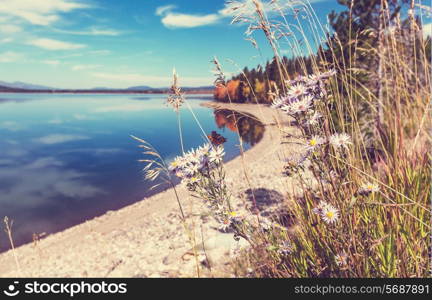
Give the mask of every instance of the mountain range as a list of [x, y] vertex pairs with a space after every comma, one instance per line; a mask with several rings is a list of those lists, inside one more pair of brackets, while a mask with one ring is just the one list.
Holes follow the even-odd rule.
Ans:
[[11, 82], [0, 81], [0, 87], [4, 87], [14, 89], [20, 89], [39, 90], [53, 90], [54, 88], [46, 86], [31, 84], [23, 82], [18, 81], [10, 83]]
[[[169, 89], [168, 87], [156, 88], [149, 86], [144, 85], [140, 86], [134, 86], [123, 89], [118, 89], [106, 87], [97, 87], [89, 89], [62, 89], [45, 86], [16, 81], [17, 82], [10, 82], [0, 81], [0, 91], [48, 91], [86, 91], [90, 92], [95, 91], [128, 91], [132, 92], [143, 91], [154, 92], [159, 91], [166, 91]], [[198, 87], [185, 87], [181, 88], [186, 92], [201, 91], [211, 91], [215, 90], [213, 86], [202, 86]]]

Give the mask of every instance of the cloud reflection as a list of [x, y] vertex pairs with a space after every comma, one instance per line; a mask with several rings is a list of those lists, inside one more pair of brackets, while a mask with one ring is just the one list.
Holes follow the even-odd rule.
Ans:
[[66, 134], [51, 134], [38, 138], [34, 139], [34, 141], [39, 143], [48, 145], [64, 143], [74, 141], [84, 140], [91, 139], [87, 136], [80, 135]]
[[10, 204], [22, 206], [28, 205], [33, 206], [47, 202], [56, 202], [65, 197], [69, 198], [73, 198], [77, 200], [90, 198], [98, 195], [105, 194], [105, 191], [88, 183], [89, 174], [65, 168], [66, 164], [54, 157], [42, 157], [32, 162], [20, 163], [11, 165], [12, 161], [3, 158], [1, 162], [8, 164], [5, 167], [0, 169], [0, 182], [6, 182], [11, 183], [6, 186], [0, 186], [0, 190], [2, 201], [2, 205]]

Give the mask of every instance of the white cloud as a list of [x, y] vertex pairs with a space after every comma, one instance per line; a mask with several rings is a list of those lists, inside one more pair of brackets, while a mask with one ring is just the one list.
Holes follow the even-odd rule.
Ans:
[[61, 62], [57, 60], [45, 60], [43, 61], [42, 62], [42, 63], [53, 66], [58, 66]]
[[157, 8], [155, 14], [162, 17], [161, 21], [166, 27], [171, 28], [191, 28], [209, 25], [217, 23], [222, 17], [218, 14], [197, 15], [178, 13], [172, 11], [177, 7], [173, 5], [165, 5]]
[[[227, 18], [232, 18], [240, 15], [244, 17], [253, 17], [256, 13], [256, 6], [254, 0], [239, 0], [237, 1], [231, 1], [226, 3], [223, 9], [219, 10], [217, 13], [202, 15], [188, 14], [173, 12], [177, 7], [173, 5], [169, 5], [158, 7], [155, 13], [163, 18], [161, 20], [164, 25], [169, 28], [190, 28], [216, 24], [221, 20]], [[281, 11], [287, 11], [305, 4], [304, 0], [291, 0], [273, 1], [267, 0], [261, 2], [261, 8], [268, 16], [279, 15]], [[309, 0], [309, 3], [323, 2], [327, 0]]]
[[76, 9], [80, 9], [90, 7], [87, 5], [76, 1], [68, 0], [1, 0], [0, 15], [7, 16], [18, 17], [32, 24], [46, 26], [60, 19], [60, 13], [69, 12]]
[[1, 33], [10, 34], [17, 33], [21, 31], [22, 30], [19, 26], [11, 24], [0, 24], [0, 31]]
[[7, 52], [0, 53], [0, 63], [9, 63], [16, 62], [19, 60], [23, 59], [23, 55], [22, 54], [11, 51], [5, 51]]
[[48, 121], [47, 123], [56, 125], [63, 124], [63, 120], [62, 120], [58, 118], [54, 118], [54, 119]]
[[74, 141], [85, 140], [89, 139], [89, 137], [81, 135], [63, 134], [50, 134], [52, 135], [48, 135], [35, 139], [34, 140], [34, 141], [39, 143], [48, 145], [64, 143]]
[[167, 12], [169, 12], [176, 8], [176, 6], [174, 5], [164, 5], [166, 6], [157, 7], [155, 14], [158, 16], [162, 16], [163, 15]]
[[52, 39], [44, 38], [38, 38], [40, 39], [35, 39], [28, 42], [28, 44], [41, 48], [49, 50], [68, 50], [79, 49], [85, 47], [85, 45], [65, 42]]
[[49, 167], [60, 167], [64, 165], [64, 163], [58, 160], [54, 157], [41, 157], [43, 158], [39, 158], [29, 164], [24, 167], [27, 169], [45, 169]]
[[13, 41], [13, 39], [11, 38], [4, 38], [0, 40], [0, 43], [9, 43]]
[[71, 68], [73, 71], [88, 70], [98, 68], [101, 66], [99, 65], [76, 65]]
[[84, 114], [74, 114], [73, 117], [77, 120], [81, 120], [79, 121], [86, 120], [95, 120], [95, 118]]
[[26, 128], [22, 125], [14, 121], [5, 121], [0, 123], [0, 128], [7, 129], [5, 130], [16, 132], [16, 131], [20, 131]]
[[217, 23], [220, 19], [220, 16], [216, 14], [202, 15], [193, 15], [173, 13], [169, 13], [163, 17], [161, 21], [166, 27], [171, 28], [191, 28], [209, 25]]
[[111, 54], [111, 51], [109, 50], [92, 50], [94, 51], [89, 51], [89, 54], [102, 55], [106, 55]]
[[132, 112], [141, 111], [145, 110], [149, 108], [147, 104], [139, 103], [132, 103], [130, 104], [124, 104], [97, 108], [93, 111], [96, 112], [101, 113], [114, 112]]
[[81, 35], [100, 36], [117, 36], [121, 34], [122, 32], [113, 29], [109, 29], [97, 28], [93, 27], [87, 30], [79, 31], [60, 30], [56, 29], [55, 31], [62, 33], [77, 35]]

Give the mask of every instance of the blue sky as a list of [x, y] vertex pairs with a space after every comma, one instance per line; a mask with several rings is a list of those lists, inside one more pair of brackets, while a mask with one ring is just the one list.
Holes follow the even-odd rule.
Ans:
[[[244, 40], [245, 25], [230, 25], [232, 14], [223, 0], [200, 1], [196, 0], [35, 0], [0, 0], [0, 81], [19, 81], [64, 88], [75, 88], [110, 87], [120, 88], [137, 85], [148, 85], [157, 87], [169, 85], [172, 68], [175, 67], [181, 78], [182, 85], [189, 86], [210, 85], [213, 79], [210, 61], [214, 55], [225, 65], [228, 73], [236, 70], [236, 66], [225, 61], [230, 59], [240, 66], [255, 66], [272, 55], [259, 34], [255, 37], [262, 47], [262, 57], [258, 56], [258, 51], [248, 42]], [[333, 0], [312, 0], [312, 4], [321, 22], [325, 24], [327, 14], [332, 10], [342, 8]], [[288, 45], [282, 45], [286, 54], [290, 54]], [[288, 22], [296, 23], [296, 19], [289, 16]], [[282, 3], [293, 2], [288, 0], [278, 0]]]

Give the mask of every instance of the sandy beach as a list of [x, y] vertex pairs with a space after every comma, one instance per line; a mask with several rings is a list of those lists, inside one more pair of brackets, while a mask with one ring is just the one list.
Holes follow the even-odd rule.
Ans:
[[[197, 261], [192, 254], [190, 243], [180, 219], [177, 203], [172, 190], [168, 190], [116, 211], [110, 211], [101, 216], [58, 233], [50, 235], [35, 243], [25, 245], [0, 255], [0, 277], [197, 277]], [[278, 207], [287, 194], [294, 191], [294, 187], [281, 175], [282, 167], [281, 136], [275, 110], [262, 105], [211, 103], [206, 101], [205, 105], [217, 109], [231, 109], [253, 115], [265, 125], [265, 132], [262, 140], [243, 155], [232, 160], [226, 164], [227, 180], [234, 197], [236, 210], [246, 212], [251, 206], [251, 196], [254, 195], [261, 213], [270, 212]], [[211, 218], [201, 216], [203, 209], [200, 199], [192, 198], [184, 188], [179, 187], [180, 198], [185, 208], [189, 224], [193, 224], [192, 229], [195, 234], [201, 276], [210, 277], [231, 277], [229, 265], [230, 258], [234, 251], [240, 247], [246, 246], [244, 241], [235, 242], [231, 234], [219, 232]], [[289, 121], [285, 118], [281, 123]]]

